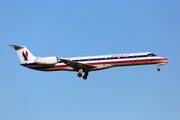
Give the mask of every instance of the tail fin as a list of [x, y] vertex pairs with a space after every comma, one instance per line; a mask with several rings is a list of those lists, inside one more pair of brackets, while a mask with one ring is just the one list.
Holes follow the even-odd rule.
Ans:
[[20, 46], [12, 45], [8, 45], [11, 47], [15, 49], [18, 55], [21, 62], [21, 64], [23, 64], [27, 62], [35, 62], [33, 61], [37, 58], [36, 57], [32, 55], [32, 53], [25, 47], [27, 46]]

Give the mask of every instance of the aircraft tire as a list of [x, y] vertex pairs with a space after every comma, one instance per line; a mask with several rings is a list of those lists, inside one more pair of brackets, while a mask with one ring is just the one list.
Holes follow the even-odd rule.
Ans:
[[80, 73], [77, 74], [78, 77], [82, 77], [82, 74]]
[[86, 80], [87, 78], [87, 76], [83, 76], [83, 79]]
[[160, 71], [160, 68], [157, 68], [157, 71]]

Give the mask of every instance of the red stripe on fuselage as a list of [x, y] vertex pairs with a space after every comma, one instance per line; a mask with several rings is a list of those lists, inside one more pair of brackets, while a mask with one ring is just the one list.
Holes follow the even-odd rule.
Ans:
[[168, 61], [168, 60], [164, 58], [160, 58], [158, 59], [145, 59], [137, 60], [133, 60], [119, 61], [111, 61], [107, 62], [109, 61], [105, 62], [93, 63], [86, 63], [90, 65], [94, 65], [107, 64], [112, 64], [125, 63], [132, 63], [145, 62], [158, 61]]

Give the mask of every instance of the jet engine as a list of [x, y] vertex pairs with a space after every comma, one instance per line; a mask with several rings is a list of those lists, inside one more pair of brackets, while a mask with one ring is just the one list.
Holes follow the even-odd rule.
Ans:
[[34, 61], [36, 64], [47, 65], [54, 65], [58, 63], [58, 57], [42, 57], [44, 58], [39, 58]]

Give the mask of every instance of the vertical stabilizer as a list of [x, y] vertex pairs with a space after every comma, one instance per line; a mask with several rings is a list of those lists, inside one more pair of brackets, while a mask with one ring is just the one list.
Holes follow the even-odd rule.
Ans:
[[32, 55], [32, 53], [25, 47], [27, 46], [20, 46], [12, 45], [8, 45], [11, 47], [15, 49], [18, 55], [21, 62], [21, 64], [23, 64], [29, 62], [35, 62], [33, 61], [37, 58], [36, 57]]

